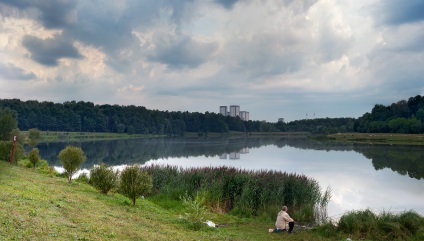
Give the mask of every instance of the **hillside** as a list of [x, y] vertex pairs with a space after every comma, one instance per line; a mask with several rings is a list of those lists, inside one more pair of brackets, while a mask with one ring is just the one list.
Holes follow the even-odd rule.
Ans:
[[[38, 173], [28, 169], [0, 161], [0, 227], [0, 240], [281, 240], [281, 234], [271, 234], [267, 232], [268, 228], [273, 226], [273, 222], [253, 222], [252, 220], [238, 219], [228, 215], [211, 214], [210, 219], [217, 223], [222, 223], [227, 226], [213, 229], [205, 226], [199, 231], [193, 231], [184, 224], [179, 217], [183, 212], [177, 205], [169, 209], [165, 209], [146, 199], [137, 202], [136, 207], [132, 207], [128, 199], [116, 193], [105, 195], [101, 194], [89, 185], [75, 181], [69, 184], [65, 178], [55, 177]], [[294, 240], [301, 240], [302, 235], [298, 234]]]

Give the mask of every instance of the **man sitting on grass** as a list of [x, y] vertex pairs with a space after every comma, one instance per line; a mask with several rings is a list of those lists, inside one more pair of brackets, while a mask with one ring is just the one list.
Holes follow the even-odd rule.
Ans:
[[274, 232], [276, 233], [288, 230], [289, 233], [291, 234], [293, 230], [294, 226], [294, 221], [289, 215], [287, 212], [288, 210], [287, 206], [283, 206], [281, 211], [278, 213], [277, 218], [275, 224], [275, 228], [273, 229], [269, 229], [269, 232]]

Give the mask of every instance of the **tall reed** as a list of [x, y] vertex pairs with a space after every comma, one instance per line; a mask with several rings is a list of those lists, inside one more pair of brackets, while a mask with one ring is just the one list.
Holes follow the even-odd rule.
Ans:
[[283, 205], [289, 206], [294, 212], [303, 210], [303, 214], [302, 220], [307, 221], [313, 221], [316, 215], [315, 214], [314, 206], [321, 201], [323, 195], [318, 184], [315, 180], [299, 174], [290, 174], [286, 172], [265, 170], [254, 171], [225, 166], [217, 167], [189, 168], [185, 169], [172, 166], [152, 165], [143, 167], [153, 178], [153, 189], [154, 193], [168, 196], [175, 199], [186, 193], [193, 195], [200, 191], [205, 193], [205, 204], [210, 208], [223, 212], [229, 212], [244, 216], [264, 216], [274, 219], [276, 214]]
[[351, 234], [358, 237], [376, 240], [424, 240], [424, 218], [415, 212], [414, 211], [410, 211], [399, 213], [383, 212], [378, 215], [367, 209], [366, 210], [354, 211], [344, 214], [340, 219], [337, 226], [338, 230], [344, 233]]

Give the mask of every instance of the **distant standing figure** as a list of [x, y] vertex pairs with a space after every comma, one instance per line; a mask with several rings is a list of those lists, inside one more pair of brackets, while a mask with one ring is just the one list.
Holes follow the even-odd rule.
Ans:
[[287, 212], [288, 210], [287, 206], [283, 206], [281, 211], [278, 213], [277, 218], [275, 224], [275, 228], [273, 229], [269, 229], [269, 232], [279, 232], [283, 231], [288, 230], [289, 233], [292, 233], [294, 226], [294, 221], [289, 215]]

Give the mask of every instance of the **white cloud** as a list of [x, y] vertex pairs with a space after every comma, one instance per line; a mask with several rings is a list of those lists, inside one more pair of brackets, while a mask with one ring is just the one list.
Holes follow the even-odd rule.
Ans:
[[[389, 104], [424, 92], [421, 82], [423, 58], [424, 23], [419, 15], [410, 14], [418, 0], [399, 8], [399, 1], [384, 6], [383, 1], [290, 0], [278, 1], [265, 0], [229, 1], [104, 1], [54, 2], [44, 4], [17, 0], [0, 3], [0, 64], [4, 67], [0, 76], [2, 98], [32, 98], [62, 102], [75, 99], [98, 103], [143, 105], [149, 108], [196, 111], [217, 111], [217, 106], [230, 102], [240, 104], [250, 111], [252, 118], [274, 120], [280, 116], [292, 121], [304, 115], [304, 109], [316, 109], [320, 104], [327, 107], [326, 115], [333, 117], [347, 116], [344, 106], [349, 105], [356, 117], [370, 110], [375, 103]], [[27, 78], [29, 88], [23, 89], [12, 78]], [[264, 109], [265, 106], [279, 105], [280, 112]], [[54, 8], [61, 8], [56, 14], [49, 11]], [[130, 91], [142, 87], [142, 91]], [[397, 13], [397, 6], [402, 12]]]

